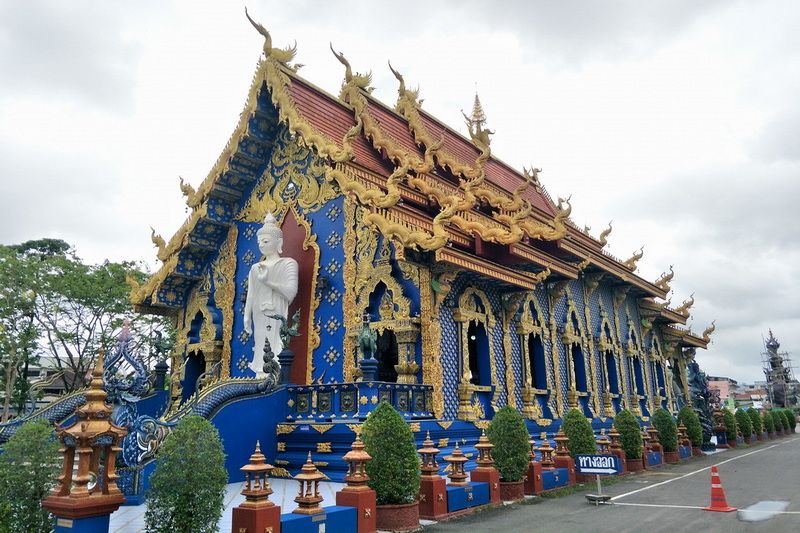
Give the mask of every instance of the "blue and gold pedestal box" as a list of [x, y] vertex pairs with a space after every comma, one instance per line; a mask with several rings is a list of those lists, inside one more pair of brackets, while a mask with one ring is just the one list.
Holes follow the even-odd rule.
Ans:
[[646, 454], [646, 467], [655, 467], [663, 465], [663, 457], [661, 452], [651, 452]]
[[692, 454], [691, 446], [680, 446], [678, 447], [679, 457], [681, 459], [686, 459], [691, 458]]
[[451, 513], [465, 509], [478, 506], [489, 504], [489, 483], [471, 482], [466, 486], [447, 486], [447, 496], [448, 512]]
[[569, 470], [565, 468], [557, 468], [553, 470], [543, 470], [541, 475], [542, 479], [543, 490], [550, 490], [567, 486], [569, 485]]
[[318, 533], [322, 532], [331, 533], [356, 533], [357, 529], [356, 507], [333, 506], [323, 508], [324, 513], [312, 515], [305, 515], [288, 513], [281, 516], [281, 533]]

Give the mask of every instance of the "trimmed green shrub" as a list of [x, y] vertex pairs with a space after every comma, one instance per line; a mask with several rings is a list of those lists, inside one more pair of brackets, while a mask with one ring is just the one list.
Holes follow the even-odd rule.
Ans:
[[501, 481], [514, 482], [522, 480], [529, 466], [530, 438], [525, 423], [520, 414], [515, 408], [506, 405], [496, 412], [486, 431], [487, 437], [494, 446], [492, 453], [495, 465], [500, 474]]
[[631, 411], [625, 409], [618, 412], [614, 419], [613, 425], [620, 434], [621, 446], [628, 459], [638, 459], [642, 457], [643, 447], [642, 430], [636, 418]]
[[183, 418], [166, 438], [156, 453], [157, 465], [149, 479], [150, 487], [147, 493], [147, 509], [145, 515], [145, 532], [150, 533], [210, 533], [218, 531], [217, 526], [224, 509], [224, 500], [228, 478], [225, 466], [225, 454], [217, 429], [206, 419], [196, 415], [190, 415]]
[[789, 431], [796, 426], [796, 420], [792, 412], [788, 409], [780, 409], [779, 411], [784, 418], [784, 429]]
[[40, 503], [46, 498], [56, 485], [55, 478], [61, 471], [61, 458], [59, 442], [54, 439], [52, 426], [42, 418], [22, 424], [17, 431], [4, 445], [4, 452], [0, 454], [0, 531], [11, 533], [49, 533], [54, 528], [54, 518]]
[[787, 431], [791, 431], [794, 426], [794, 419], [790, 413], [788, 409], [778, 409], [778, 413], [779, 412], [783, 418], [783, 428]]
[[653, 425], [658, 432], [659, 441], [665, 452], [673, 452], [677, 451], [678, 443], [678, 435], [676, 423], [671, 414], [665, 408], [660, 408], [655, 411], [651, 420]]
[[561, 428], [565, 435], [569, 438], [568, 447], [570, 456], [574, 458], [577, 454], [597, 454], [597, 447], [595, 437], [591, 424], [579, 409], [570, 409], [563, 418]]
[[733, 413], [727, 408], [723, 408], [722, 411], [723, 418], [723, 422], [726, 428], [726, 437], [728, 441], [736, 441], [738, 437], [738, 429], [736, 419]]
[[703, 433], [697, 413], [689, 406], [685, 406], [679, 411], [678, 418], [678, 422], [683, 424], [687, 430], [687, 435], [693, 446], [701, 447], [703, 439]]
[[413, 434], [409, 426], [400, 414], [389, 403], [383, 402], [369, 414], [362, 427], [361, 436], [366, 452], [373, 458], [366, 464], [366, 471], [370, 479], [367, 486], [376, 491], [377, 505], [395, 505], [411, 503], [419, 492], [420, 480], [420, 459], [417, 453]]
[[745, 410], [739, 408], [734, 414], [737, 423], [744, 437], [750, 438], [753, 432], [752, 423], [748, 414]]
[[751, 407], [746, 410], [747, 414], [750, 419], [752, 426], [753, 432], [760, 436], [764, 430], [763, 426], [762, 419], [758, 412], [755, 408]]
[[776, 432], [783, 430], [785, 421], [782, 415], [777, 411], [770, 411], [769, 414], [772, 417]]
[[768, 434], [774, 433], [775, 431], [774, 419], [768, 411], [765, 411], [761, 416], [764, 429]]

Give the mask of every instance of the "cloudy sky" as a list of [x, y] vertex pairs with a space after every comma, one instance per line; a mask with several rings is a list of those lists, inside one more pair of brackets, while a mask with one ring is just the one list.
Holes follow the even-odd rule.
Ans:
[[[638, 274], [652, 281], [674, 264], [673, 308], [694, 294], [692, 329], [699, 334], [716, 319], [712, 345], [698, 357], [705, 372], [748, 382], [763, 378], [760, 355], [770, 327], [786, 351], [800, 362], [800, 252], [796, 206], [800, 197], [800, 5], [795, 0], [543, 1], [302, 1], [248, 0], [249, 13], [271, 31], [276, 46], [297, 45], [302, 77], [337, 95], [344, 72], [329, 50], [330, 42], [360, 72], [372, 71], [376, 97], [393, 105], [398, 85], [387, 66], [389, 60], [411, 86], [419, 85], [426, 110], [463, 132], [461, 109], [469, 112], [477, 89], [494, 136], [492, 153], [518, 169], [532, 165], [543, 168], [540, 177], [552, 196], [572, 196], [573, 220], [596, 236], [614, 220], [608, 251], [625, 260], [644, 244]], [[178, 185], [180, 176], [197, 187], [205, 177], [237, 124], [263, 42], [244, 17], [244, 3], [229, 1], [0, 1], [0, 243], [10, 244], [41, 237], [63, 238], [87, 261], [136, 259], [156, 265], [149, 227], [168, 239], [188, 215]]]

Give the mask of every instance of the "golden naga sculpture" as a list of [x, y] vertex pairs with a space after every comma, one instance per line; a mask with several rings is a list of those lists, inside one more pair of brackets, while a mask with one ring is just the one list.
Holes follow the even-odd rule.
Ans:
[[527, 182], [537, 187], [541, 187], [541, 184], [539, 180], [538, 175], [542, 170], [541, 168], [537, 168], [531, 167], [531, 169], [526, 169], [528, 168], [523, 167], [523, 173], [525, 177]]
[[188, 182], [185, 182], [181, 176], [179, 176], [180, 184], [180, 188], [182, 193], [186, 198], [186, 205], [190, 208], [194, 210], [201, 204], [204, 195], [195, 190]]
[[157, 249], [157, 258], [163, 262], [167, 259], [168, 255], [166, 251], [166, 243], [161, 236], [156, 234], [154, 228], [151, 227], [151, 240]]
[[599, 239], [600, 243], [603, 247], [607, 245], [607, 240], [608, 234], [609, 236], [612, 231], [612, 222], [614, 221], [609, 221], [608, 228], [601, 233]]
[[636, 266], [637, 261], [643, 257], [643, 250], [644, 246], [642, 246], [639, 251], [635, 253], [632, 257], [623, 262], [622, 261], [622, 265], [631, 271], [635, 271], [637, 267]]
[[[297, 48], [296, 42], [292, 48], [282, 49], [277, 49], [272, 47], [272, 41], [270, 33], [260, 24], [254, 21], [249, 15], [245, 7], [245, 12], [246, 16], [255, 29], [265, 38], [263, 49], [264, 53], [267, 58], [272, 58], [285, 65], [294, 58]], [[296, 71], [300, 65], [295, 65], [292, 70]]]
[[673, 265], [670, 265], [669, 270], [669, 274], [665, 273], [662, 273], [661, 277], [656, 280], [655, 285], [666, 292], [669, 292], [671, 289], [669, 282], [673, 279], [674, 275]]
[[353, 85], [369, 93], [371, 93], [374, 89], [369, 86], [372, 80], [372, 74], [370, 72], [365, 75], [361, 75], [356, 72], [354, 75], [350, 64], [345, 58], [343, 53], [337, 53], [334, 49], [331, 42], [330, 47], [331, 51], [340, 63], [345, 66], [345, 79], [344, 81], [345, 85]]
[[683, 304], [674, 311], [684, 317], [689, 317], [689, 310], [695, 302], [694, 298], [694, 294], [692, 293], [689, 299], [683, 302]]
[[711, 335], [715, 330], [715, 321], [716, 320], [712, 321], [711, 325], [703, 331], [702, 336], [703, 340], [707, 343], [711, 341]]

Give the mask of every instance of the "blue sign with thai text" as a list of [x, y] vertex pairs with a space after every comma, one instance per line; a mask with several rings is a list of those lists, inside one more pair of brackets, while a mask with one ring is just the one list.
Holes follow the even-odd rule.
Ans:
[[575, 463], [576, 472], [582, 474], [590, 474], [609, 475], [621, 473], [622, 469], [620, 458], [614, 455], [576, 455], [574, 459]]

